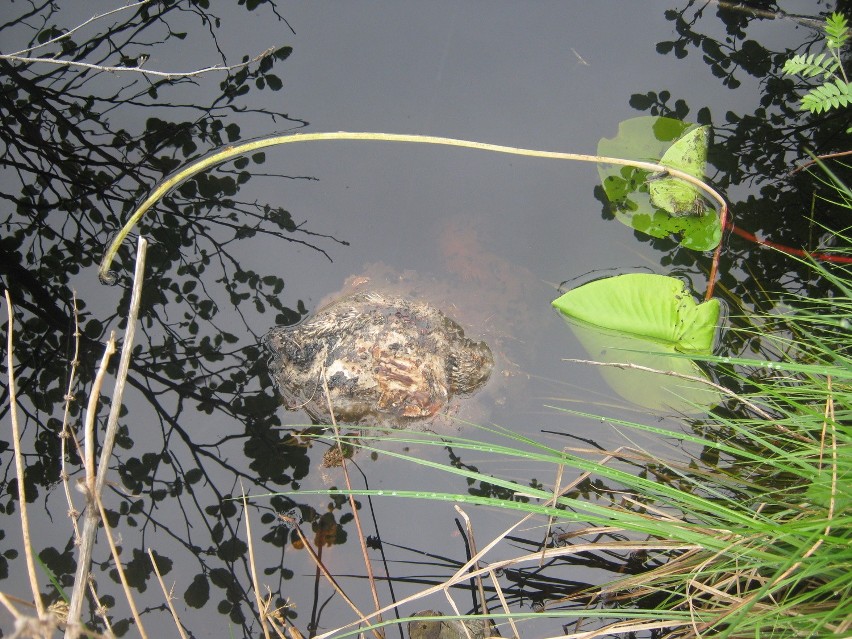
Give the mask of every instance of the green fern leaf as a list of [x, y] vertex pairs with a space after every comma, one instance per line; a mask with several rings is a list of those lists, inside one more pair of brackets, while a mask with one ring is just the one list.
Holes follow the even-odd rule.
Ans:
[[847, 18], [842, 14], [836, 12], [826, 18], [825, 32], [827, 37], [826, 44], [829, 48], [836, 49], [842, 48], [846, 43], [849, 38], [849, 32], [847, 24]]
[[847, 107], [852, 101], [852, 83], [845, 82], [840, 79], [836, 79], [835, 82], [828, 82], [811, 90], [803, 97], [800, 109], [809, 111], [817, 114], [832, 108]]
[[839, 66], [836, 60], [831, 57], [826, 58], [826, 54], [797, 55], [786, 61], [782, 71], [788, 75], [799, 75], [806, 78], [822, 74], [826, 79], [832, 76]]

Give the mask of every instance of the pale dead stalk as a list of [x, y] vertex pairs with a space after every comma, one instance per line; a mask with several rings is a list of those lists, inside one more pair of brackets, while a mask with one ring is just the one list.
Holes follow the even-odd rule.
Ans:
[[73, 438], [78, 453], [81, 459], [84, 459], [79, 442], [71, 429], [70, 420], [71, 403], [75, 401], [74, 390], [76, 383], [76, 375], [79, 362], [80, 333], [76, 291], [73, 295], [74, 336], [74, 354], [70, 364], [68, 384], [65, 397], [62, 432], [60, 436], [61, 474], [64, 490], [69, 509], [68, 514], [74, 528], [75, 536], [75, 543], [80, 544], [80, 532], [78, 524], [79, 511], [74, 506], [69, 480], [70, 476], [67, 467], [68, 440]]
[[8, 320], [7, 353], [8, 386], [9, 392], [10, 412], [12, 424], [12, 436], [13, 440], [22, 536], [28, 575], [32, 593], [39, 619], [45, 619], [46, 611], [41, 596], [36, 575], [35, 564], [31, 545], [28, 512], [25, 488], [25, 471], [23, 457], [21, 450], [20, 429], [18, 421], [16, 389], [14, 371], [13, 347], [14, 313], [10, 294], [8, 288], [5, 291]]
[[95, 424], [100, 390], [109, 364], [109, 360], [116, 350], [115, 341], [115, 331], [111, 331], [104, 353], [101, 359], [87, 406], [84, 429], [84, 449], [85, 485], [86, 491], [90, 494], [94, 494], [96, 474], [96, 455]]
[[[498, 560], [483, 568], [469, 572], [473, 561], [469, 561], [444, 582], [420, 591], [350, 623], [317, 636], [313, 639], [326, 639], [334, 634], [357, 625], [376, 616], [398, 607], [446, 590], [454, 585], [466, 581], [475, 576], [528, 563], [534, 563], [540, 559], [539, 551], [504, 560]], [[609, 549], [624, 552], [632, 551], [661, 552], [700, 550], [699, 545], [658, 540], [638, 541], [610, 542], [605, 545]], [[602, 544], [591, 542], [563, 548], [553, 548], [546, 551], [546, 559], [555, 559], [579, 553], [601, 551]], [[475, 559], [479, 560], [484, 552], [488, 551], [506, 534], [514, 529], [517, 525], [512, 527], [497, 540], [489, 544]]]
[[[341, 465], [347, 489], [350, 493], [348, 497], [356, 528], [370, 588], [375, 610], [379, 610], [381, 606], [375, 584], [375, 580], [364, 534], [361, 525], [359, 512], [354, 497], [351, 493], [352, 488], [348, 467], [340, 439], [340, 434], [333, 411], [327, 381], [326, 371], [323, 366], [321, 376], [327, 404], [336, 441], [341, 461]], [[375, 630], [377, 636], [383, 639], [384, 635], [384, 630]], [[377, 621], [382, 622], [382, 615], [377, 615]]]
[[[79, 327], [76, 291], [72, 297], [74, 324], [74, 354], [70, 364], [68, 384], [65, 396], [62, 431], [60, 435], [61, 477], [68, 507], [68, 515], [74, 529], [74, 535], [75, 545], [81, 545], [81, 534], [78, 521], [80, 513], [74, 505], [70, 483], [70, 475], [67, 467], [68, 441], [71, 440], [80, 459], [85, 460], [85, 454], [75, 433], [71, 426], [70, 410], [72, 402], [76, 401], [74, 394], [77, 378], [76, 370], [79, 365], [79, 353], [81, 332]], [[89, 580], [89, 588], [91, 596], [97, 604], [97, 612], [107, 629], [111, 630], [111, 624], [98, 595], [93, 581]]]
[[11, 601], [9, 596], [2, 592], [0, 592], [0, 603], [2, 603], [12, 615], [16, 619], [22, 616], [21, 614]]
[[[299, 525], [295, 520], [279, 515], [280, 518], [293, 526], [305, 549], [316, 566], [333, 588], [359, 617], [360, 621], [366, 621], [369, 617], [359, 610], [357, 606], [346, 594], [325, 566], [315, 550], [314, 550], [309, 541], [303, 533]], [[383, 639], [377, 633], [377, 639]]]
[[489, 576], [494, 587], [504, 613], [509, 616], [506, 618], [512, 630], [512, 636], [517, 639], [521, 636], [514, 620], [511, 615], [511, 611], [507, 601], [500, 585], [496, 574], [494, 570], [489, 570]]
[[124, 10], [134, 8], [151, 2], [154, 0], [141, 0], [135, 3], [116, 8], [94, 16], [73, 28], [57, 36], [35, 46], [17, 51], [8, 55], [22, 55], [27, 54], [37, 49], [48, 46], [61, 40], [69, 38], [73, 33], [98, 20]]
[[[91, 558], [98, 522], [98, 514], [95, 510], [94, 506], [100, 495], [108, 473], [110, 458], [118, 428], [118, 418], [132, 350], [144, 276], [144, 271], [147, 241], [140, 236], [138, 244], [135, 270], [126, 330], [111, 406], [101, 452], [100, 462], [97, 475], [92, 483], [86, 482], [87, 500], [88, 506], [79, 548], [77, 568], [68, 614], [68, 623], [65, 634], [65, 639], [75, 639], [79, 633], [79, 621], [83, 605], [85, 585], [88, 581]], [[97, 398], [101, 383], [100, 376], [95, 380], [90, 396], [90, 407], [92, 398]], [[87, 462], [87, 479], [95, 466], [93, 460], [90, 466]], [[87, 419], [94, 420], [93, 414], [88, 414]]]
[[241, 483], [242, 496], [246, 528], [247, 541], [252, 582], [258, 607], [258, 611], [265, 639], [270, 639], [269, 631], [267, 621], [268, 604], [262, 598], [256, 570], [253, 543], [251, 532], [250, 517], [245, 491]]
[[106, 535], [116, 569], [123, 587], [126, 598], [139, 632], [143, 639], [148, 639], [140, 616], [136, 607], [132, 592], [128, 583], [126, 577], [120, 558], [118, 549], [114, 541], [111, 530], [106, 518], [106, 513], [100, 495], [96, 495], [95, 499], [97, 507], [103, 522], [103, 529]]
[[121, 355], [111, 402], [98, 469], [96, 484], [96, 493], [100, 494], [106, 481], [111, 455], [118, 429], [118, 421], [122, 405], [123, 394], [129, 369], [136, 329], [137, 319], [140, 307], [146, 257], [147, 241], [140, 236], [138, 242], [137, 252], [132, 291]]
[[[477, 550], [476, 543], [471, 521], [467, 514], [458, 504], [454, 504], [454, 508], [465, 521], [465, 528], [468, 544], [473, 555], [477, 555]], [[487, 615], [489, 611], [487, 607], [487, 600], [485, 594], [481, 576], [477, 576], [475, 580], [476, 585], [480, 600], [480, 608], [483, 615]], [[473, 567], [480, 568], [478, 561]]]
[[151, 548], [148, 548], [147, 551], [162, 591], [178, 631], [182, 639], [188, 639], [181, 624], [176, 610], [173, 604], [173, 596], [171, 590], [167, 590]]

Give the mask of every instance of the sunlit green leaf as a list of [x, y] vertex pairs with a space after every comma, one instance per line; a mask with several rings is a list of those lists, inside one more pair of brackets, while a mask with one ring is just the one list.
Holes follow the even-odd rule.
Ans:
[[[651, 203], [673, 215], [702, 215], [705, 208], [703, 198], [698, 188], [683, 180], [665, 175], [654, 174], [648, 177]], [[692, 130], [678, 139], [663, 155], [659, 163], [682, 171], [702, 180], [705, 176], [710, 126], [703, 126]]]
[[[591, 282], [571, 290], [552, 303], [567, 317], [569, 326], [594, 360], [606, 363], [628, 363], [628, 367], [602, 367], [601, 373], [607, 383], [622, 397], [633, 403], [658, 412], [697, 413], [719, 402], [719, 393], [703, 380], [708, 378], [692, 360], [679, 356], [678, 352], [709, 353], [712, 349], [720, 308], [717, 299], [697, 304], [681, 280], [665, 276], [639, 273], [621, 275]], [[671, 372], [675, 375], [661, 375], [638, 367]]]
[[[663, 238], [678, 237], [683, 246], [692, 250], [705, 251], [713, 250], [719, 244], [722, 234], [718, 216], [710, 207], [702, 215], [688, 215], [673, 213], [660, 204], [652, 203], [651, 188], [655, 183], [662, 183], [663, 188], [654, 187], [655, 191], [666, 193], [666, 182], [673, 183], [673, 179], [641, 169], [611, 165], [599, 164], [598, 168], [603, 188], [616, 219], [635, 230], [654, 237]], [[677, 146], [680, 140], [687, 139], [695, 131], [699, 131], [693, 140], [700, 140], [704, 135], [701, 130], [706, 128], [670, 118], [658, 117], [637, 117], [620, 122], [618, 133], [614, 138], [603, 138], [598, 143], [598, 155], [661, 163], [671, 149]], [[705, 201], [701, 196], [698, 201], [692, 198], [692, 204], [686, 212], [698, 213]], [[689, 172], [689, 167], [677, 166], [679, 150], [674, 150], [669, 157], [674, 159], [670, 166]]]
[[571, 290], [554, 301], [553, 306], [567, 316], [598, 327], [637, 337], [653, 340], [682, 351], [707, 353], [711, 352], [720, 307], [717, 299], [697, 304], [679, 279], [655, 274], [633, 273], [597, 280]]

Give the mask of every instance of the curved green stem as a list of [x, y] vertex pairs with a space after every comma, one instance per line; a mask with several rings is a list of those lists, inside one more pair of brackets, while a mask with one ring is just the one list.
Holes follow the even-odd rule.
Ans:
[[452, 146], [540, 158], [625, 165], [656, 172], [665, 172], [669, 175], [686, 181], [700, 189], [719, 204], [723, 215], [727, 206], [722, 196], [701, 180], [685, 172], [659, 164], [593, 155], [543, 151], [505, 146], [458, 139], [432, 136], [365, 132], [324, 132], [320, 133], [276, 135], [226, 147], [179, 170], [164, 181], [139, 205], [108, 247], [100, 265], [98, 274], [103, 283], [115, 283], [115, 275], [110, 272], [110, 267], [120, 245], [146, 212], [172, 189], [185, 180], [209, 168], [241, 155], [265, 148], [289, 143], [331, 140], [358, 140], [419, 143]]

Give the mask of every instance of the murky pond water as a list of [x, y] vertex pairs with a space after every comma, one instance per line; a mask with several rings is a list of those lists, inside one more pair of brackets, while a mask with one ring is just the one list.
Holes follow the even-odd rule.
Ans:
[[[351, 515], [344, 500], [305, 492], [344, 484], [339, 468], [320, 468], [327, 445], [291, 435], [311, 427], [306, 413], [285, 411], [274, 391], [260, 339], [273, 325], [294, 325], [348, 283], [376, 282], [438, 307], [494, 352], [495, 376], [464, 403], [446, 433], [470, 434], [462, 419], [503, 427], [558, 448], [580, 444], [610, 450], [627, 443], [625, 433], [608, 422], [567, 415], [554, 405], [617, 417], [643, 415], [612, 392], [595, 370], [563, 361], [587, 356], [550, 305], [562, 283], [639, 270], [677, 275], [703, 295], [710, 256], [691, 253], [670, 240], [650, 240], [617, 223], [602, 202], [595, 166], [436, 146], [343, 141], [288, 145], [229, 162], [177, 188], [139, 228], [152, 243], [136, 350], [105, 505], [150, 636], [175, 634], [145, 550], [154, 550], [185, 626], [196, 636], [258, 636], [243, 509], [234, 499], [244, 488], [252, 497], [254, 559], [262, 589], [301, 632], [318, 634], [352, 620], [351, 611], [320, 576], [282, 514], [296, 517], [321, 551], [322, 561], [363, 610], [372, 609]], [[60, 598], [46, 571], [66, 590], [72, 587], [76, 553], [60, 467], [63, 398], [74, 351], [72, 289], [81, 314], [80, 377], [69, 421], [79, 430], [102, 344], [126, 312], [133, 252], [128, 241], [117, 259], [121, 286], [107, 289], [97, 282], [96, 265], [110, 237], [157, 181], [181, 164], [224, 144], [281, 131], [376, 131], [438, 135], [537, 149], [589, 153], [626, 118], [653, 113], [715, 124], [712, 181], [734, 201], [738, 224], [796, 247], [819, 241], [819, 233], [796, 213], [803, 205], [792, 182], [781, 182], [795, 148], [778, 132], [798, 122], [790, 93], [762, 101], [764, 78], [778, 76], [776, 53], [817, 40], [807, 21], [717, 9], [666, 9], [653, 2], [566, 2], [549, 5], [453, 3], [365, 3], [226, 6], [181, 2], [154, 21], [155, 8], [131, 8], [72, 35], [82, 60], [125, 67], [145, 53], [144, 70], [186, 71], [222, 63], [217, 45], [231, 65], [271, 47], [276, 53], [228, 76], [215, 71], [167, 87], [160, 78], [127, 71], [80, 76], [80, 70], [4, 61], [2, 189], [6, 196], [0, 241], [0, 281], [17, 306], [15, 351], [34, 545], [45, 567], [38, 580], [49, 601]], [[378, 568], [383, 603], [401, 599], [445, 578], [467, 559], [452, 503], [382, 498], [360, 499]], [[358, 487], [503, 496], [498, 489], [378, 453], [356, 456]], [[722, 263], [721, 285], [747, 304], [758, 280], [819, 291], [820, 283], [803, 281], [796, 266], [734, 239]], [[0, 590], [28, 600], [10, 438], [4, 434]], [[0, 9], [3, 53], [37, 45], [89, 18], [93, 3], [84, 10], [66, 5], [45, 18], [23, 18], [17, 3]], [[553, 485], [552, 469], [421, 444], [390, 443], [387, 449], [534, 484]], [[523, 611], [566, 594], [577, 581], [601, 582], [607, 565], [569, 566], [557, 583], [518, 572], [502, 575], [512, 604]], [[120, 635], [127, 632], [131, 618], [101, 534], [92, 571]], [[510, 524], [505, 512], [469, 508], [481, 544]], [[632, 434], [630, 442], [667, 455], [697, 453], [671, 450], [668, 442]], [[558, 621], [529, 623], [530, 634], [559, 633]], [[448, 609], [438, 596], [400, 610]], [[124, 44], [124, 19], [139, 27], [144, 37]], [[73, 449], [66, 467], [72, 482], [82, 475]], [[523, 542], [533, 551], [544, 532], [535, 528]], [[790, 3], [790, 15], [814, 10], [811, 3]], [[0, 611], [4, 637], [14, 626], [10, 613]], [[836, 141], [816, 138], [813, 147], [827, 152]], [[8, 384], [4, 378], [4, 422], [9, 423]], [[87, 604], [83, 620], [103, 628]], [[655, 415], [666, 428], [681, 428], [679, 421]], [[783, 123], [764, 126], [765, 108]], [[112, 27], [113, 44], [94, 35]], [[468, 610], [471, 599], [465, 591], [456, 598]]]

